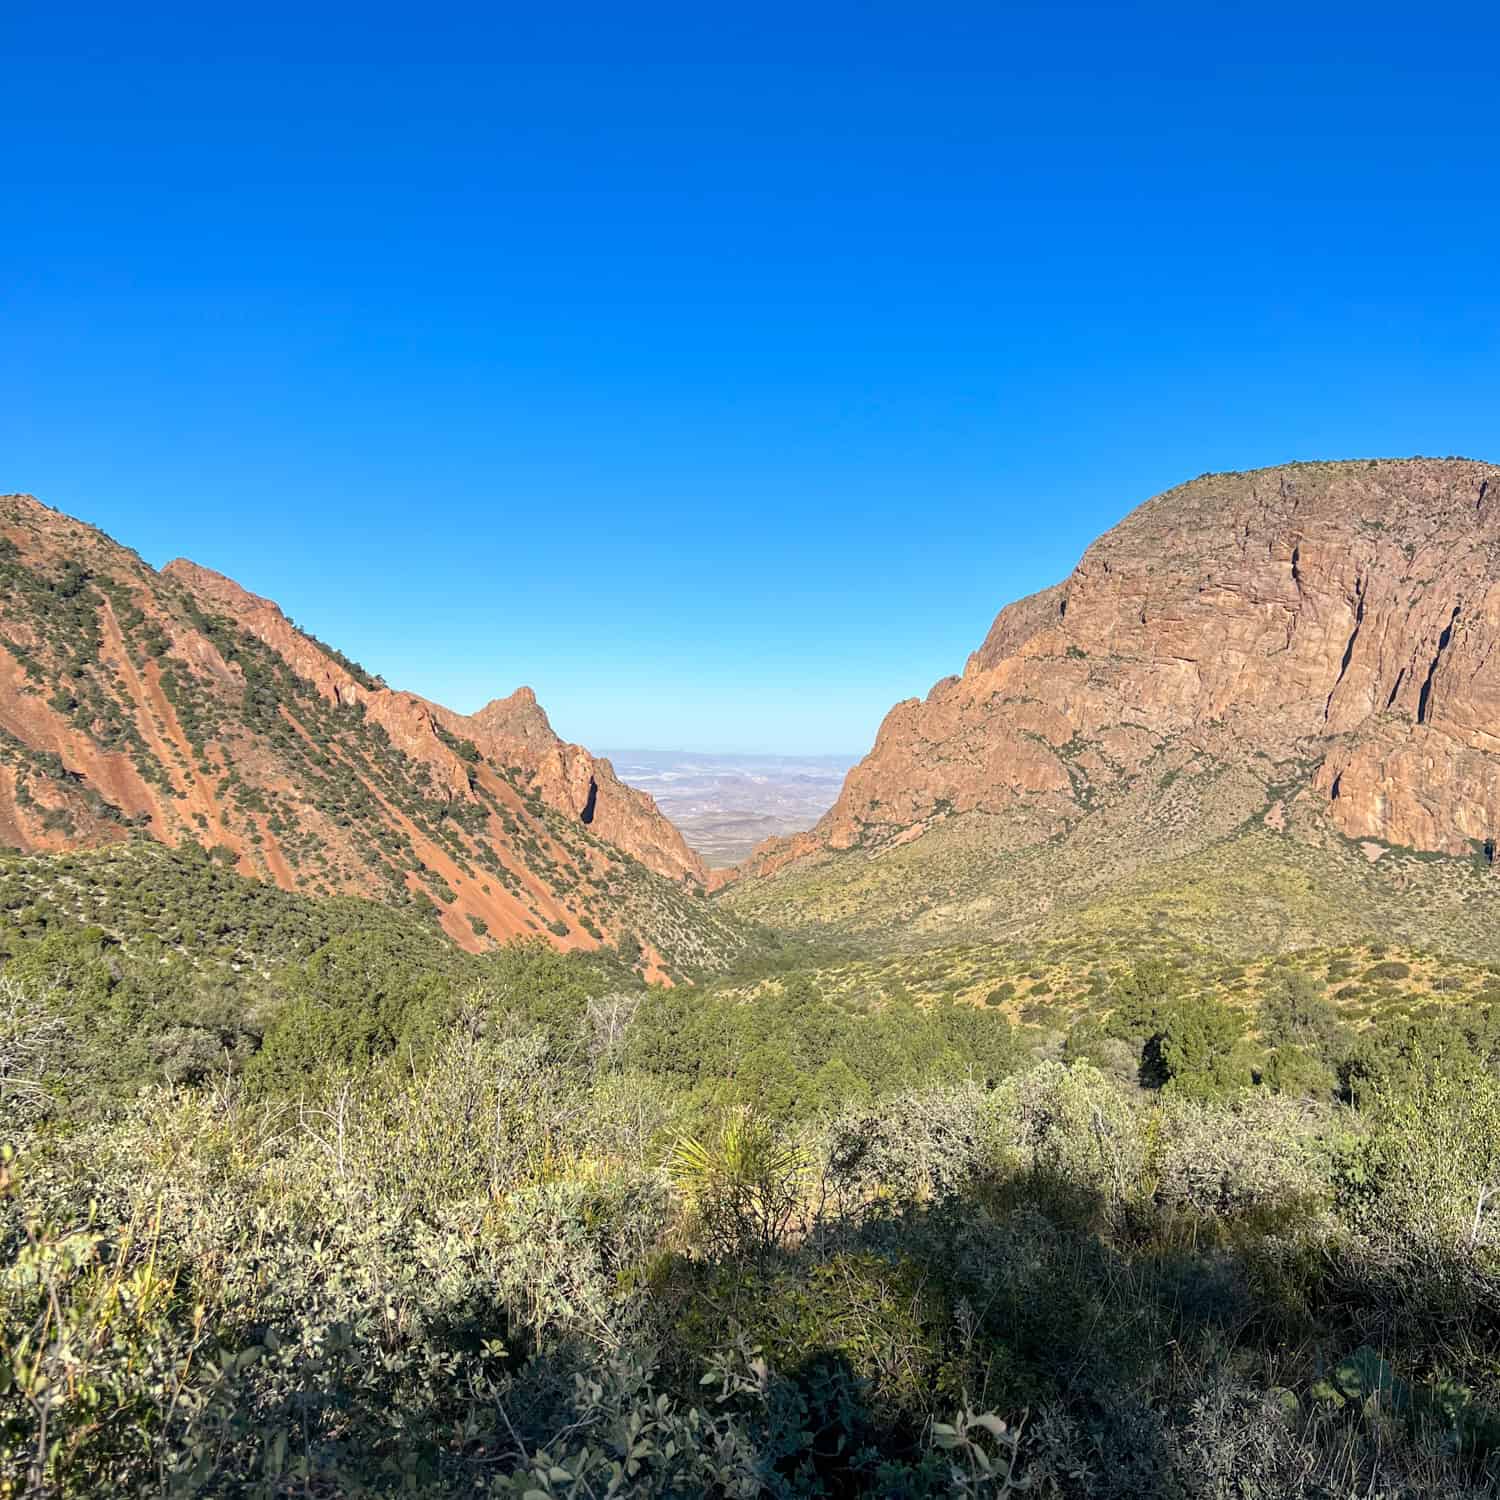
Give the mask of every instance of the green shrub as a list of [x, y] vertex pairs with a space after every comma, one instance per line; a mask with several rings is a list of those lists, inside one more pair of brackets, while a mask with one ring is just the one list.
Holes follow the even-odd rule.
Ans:
[[1148, 1042], [1143, 1063], [1143, 1078], [1158, 1082], [1181, 1097], [1219, 1098], [1251, 1082], [1251, 1057], [1241, 1045], [1246, 1028], [1245, 1013], [1210, 998], [1176, 1001], [1162, 1013], [1159, 1032]]
[[705, 1139], [683, 1136], [675, 1145], [668, 1163], [673, 1179], [697, 1218], [699, 1236], [712, 1253], [731, 1253], [744, 1249], [768, 1252], [778, 1246], [798, 1211], [808, 1159], [799, 1144], [778, 1135], [768, 1122], [738, 1110]]
[[1439, 1054], [1417, 1039], [1406, 1054], [1365, 1076], [1358, 1095], [1375, 1128], [1347, 1150], [1338, 1179], [1344, 1205], [1363, 1232], [1414, 1275], [1459, 1275], [1461, 1268], [1494, 1255], [1500, 1240], [1500, 1078], [1455, 1048]]

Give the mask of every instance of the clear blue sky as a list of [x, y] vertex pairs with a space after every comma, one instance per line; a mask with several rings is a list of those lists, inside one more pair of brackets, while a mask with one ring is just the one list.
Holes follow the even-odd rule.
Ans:
[[1197, 473], [1301, 458], [1428, 453], [1500, 458], [1500, 25], [1493, 6], [899, 4], [455, 6], [46, 6], [11, 0], [0, 17], [0, 489], [23, 489], [101, 526], [158, 564], [179, 553], [232, 575], [390, 680], [463, 709], [530, 682], [565, 736], [596, 744], [801, 752], [865, 749], [886, 707], [960, 668], [1001, 604], [1065, 575], [1086, 543], [1144, 497]]

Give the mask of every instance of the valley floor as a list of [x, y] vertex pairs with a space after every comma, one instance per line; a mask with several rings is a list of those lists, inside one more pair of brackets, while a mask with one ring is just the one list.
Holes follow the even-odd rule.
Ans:
[[606, 752], [623, 781], [651, 795], [660, 809], [681, 833], [687, 844], [713, 869], [743, 861], [764, 839], [790, 834], [813, 826], [835, 801], [853, 756], [710, 755], [698, 753], [627, 750]]

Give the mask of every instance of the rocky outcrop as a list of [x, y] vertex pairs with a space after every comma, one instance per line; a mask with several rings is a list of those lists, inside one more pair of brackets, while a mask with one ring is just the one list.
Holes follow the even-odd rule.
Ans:
[[534, 772], [543, 800], [583, 821], [597, 837], [623, 849], [660, 874], [701, 887], [707, 883], [707, 869], [648, 794], [620, 781], [608, 759], [593, 756], [581, 746], [559, 740], [530, 687], [523, 687], [507, 698], [494, 700], [463, 721], [462, 732], [495, 757], [511, 756]]
[[1036, 828], [1062, 827], [1142, 775], [1167, 746], [1214, 761], [1261, 766], [1266, 780], [1301, 786], [1319, 799], [1332, 824], [1351, 837], [1452, 854], [1467, 853], [1500, 832], [1500, 468], [1466, 460], [1394, 460], [1298, 465], [1200, 478], [1147, 502], [1089, 548], [1067, 581], [1004, 609], [961, 674], [890, 710], [870, 754], [851, 771], [838, 802], [810, 834], [762, 846], [745, 868], [763, 874], [813, 853], [905, 838], [951, 813], [1025, 811]]
[[469, 717], [410, 693], [395, 691], [340, 664], [322, 645], [295, 628], [272, 602], [249, 593], [230, 579], [182, 559], [167, 564], [162, 575], [182, 583], [206, 604], [259, 637], [331, 702], [342, 706], [359, 704], [405, 753], [436, 765], [459, 790], [466, 774], [437, 729], [478, 746], [486, 759], [527, 772], [544, 802], [566, 815], [584, 821], [594, 835], [632, 855], [646, 867], [673, 879], [704, 885], [708, 872], [647, 794], [620, 783], [609, 762], [557, 737], [532, 688], [523, 686], [507, 697], [494, 699]]
[[707, 873], [647, 795], [620, 784], [609, 763], [557, 738], [530, 689], [523, 688], [470, 717], [395, 689], [294, 626], [276, 605], [212, 571], [179, 559], [158, 572], [101, 533], [24, 496], [0, 496], [0, 844], [28, 851], [70, 848], [134, 837], [196, 841], [251, 874], [291, 889], [430, 904], [445, 930], [466, 948], [534, 932], [563, 947], [640, 941], [648, 974], [664, 973], [652, 923], [679, 942], [694, 926], [680, 897], [651, 879], [697, 889]]

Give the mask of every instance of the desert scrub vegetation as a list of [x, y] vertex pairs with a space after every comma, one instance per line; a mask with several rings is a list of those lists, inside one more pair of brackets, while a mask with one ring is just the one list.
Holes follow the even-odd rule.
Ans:
[[1062, 833], [1050, 836], [1023, 811], [1001, 817], [970, 813], [940, 820], [919, 838], [898, 847], [856, 848], [796, 862], [771, 877], [736, 882], [716, 898], [739, 914], [798, 936], [856, 942], [865, 952], [910, 953], [949, 943], [1103, 941], [1146, 933], [1175, 945], [1206, 945], [1222, 956], [1246, 957], [1298, 948], [1380, 941], [1494, 961], [1500, 958], [1500, 879], [1468, 856], [1433, 857], [1378, 845], [1379, 859], [1298, 809], [1284, 831], [1267, 827], [1259, 817], [1271, 793], [1223, 769], [1192, 786], [1192, 801], [1181, 807], [1156, 799], [1149, 775], [1124, 801], [1084, 812]]
[[[1500, 1015], [1494, 970], [1411, 949], [1359, 943], [1227, 962], [1206, 949], [1086, 937], [870, 958], [769, 936], [726, 977], [697, 989], [644, 986], [629, 951], [562, 955], [539, 943], [464, 955], [403, 912], [256, 891], [203, 857], [152, 852], [10, 865], [0, 978], [0, 1492], [8, 1496], [633, 1495], [1477, 1496], [1495, 1491], [1500, 1393]], [[1361, 1014], [1337, 992], [1382, 963], [1393, 995]]]
[[[1083, 1058], [1035, 1060], [992, 1008], [958, 1004], [849, 1011], [792, 971], [763, 1002], [643, 988], [630, 973], [535, 948], [434, 963], [379, 934], [341, 933], [268, 980], [239, 1059], [164, 1072], [150, 1038], [180, 1028], [192, 986], [143, 991], [121, 955], [54, 932], [12, 957], [0, 979], [0, 1483], [8, 1496], [823, 1496], [1477, 1496], [1495, 1492], [1500, 1432], [1500, 1098], [1493, 1033], [1480, 1019], [1367, 1028], [1354, 1044], [1300, 988], [1282, 997], [1277, 1036], [1327, 1062], [1314, 1091], [1279, 1090], [1230, 1064], [1247, 1036], [1193, 1012], [1176, 966], [1144, 967], [1117, 995], [1109, 1042], [1136, 1061], [1128, 1077]], [[127, 995], [86, 987], [113, 962]]]

